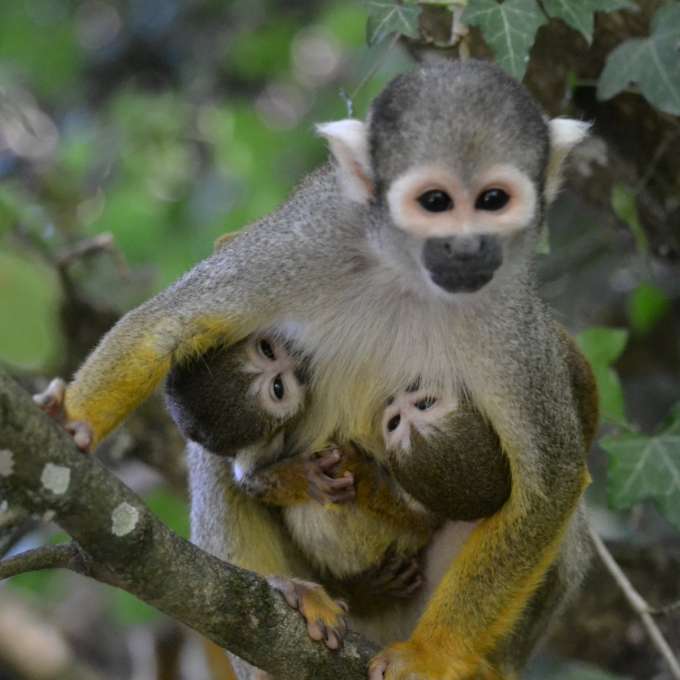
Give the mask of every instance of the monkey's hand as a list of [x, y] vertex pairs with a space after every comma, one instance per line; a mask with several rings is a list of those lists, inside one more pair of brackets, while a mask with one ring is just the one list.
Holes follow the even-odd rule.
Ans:
[[93, 443], [93, 434], [89, 425], [82, 421], [67, 421], [64, 405], [66, 386], [65, 381], [60, 378], [54, 378], [43, 392], [33, 395], [33, 401], [48, 415], [62, 424], [67, 432], [72, 436], [77, 447], [84, 452], [90, 451]]
[[372, 660], [369, 669], [369, 680], [502, 680], [502, 674], [482, 659], [473, 655], [452, 659], [440, 650], [439, 652], [430, 648], [421, 647], [416, 643], [408, 641], [394, 644], [382, 652]]
[[357, 574], [339, 581], [338, 588], [341, 592], [348, 592], [351, 596], [351, 601], [360, 598], [374, 600], [375, 596], [390, 598], [409, 598], [420, 589], [424, 581], [418, 557], [399, 555], [392, 545], [386, 552], [379, 564]]
[[314, 454], [306, 460], [305, 469], [309, 487], [309, 495], [323, 505], [330, 503], [347, 503], [355, 500], [356, 495], [354, 475], [347, 467], [352, 453], [331, 445], [328, 449]]
[[322, 504], [351, 502], [355, 498], [354, 479], [352, 473], [342, 468], [343, 454], [338, 448], [332, 447], [320, 452], [296, 456], [253, 471], [240, 481], [240, 486], [245, 492], [267, 504], [283, 507], [287, 507], [315, 500]]
[[299, 611], [305, 619], [309, 636], [316, 641], [322, 641], [330, 649], [339, 649], [342, 643], [342, 639], [346, 631], [346, 616], [348, 608], [344, 601], [332, 599], [321, 585], [295, 578], [269, 577], [268, 581], [271, 587], [279, 591], [290, 607]]

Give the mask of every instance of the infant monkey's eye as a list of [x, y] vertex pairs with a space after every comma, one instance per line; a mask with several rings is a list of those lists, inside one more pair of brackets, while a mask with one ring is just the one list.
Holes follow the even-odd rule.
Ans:
[[283, 381], [281, 375], [277, 375], [274, 380], [272, 384], [272, 394], [275, 399], [279, 401], [283, 398], [285, 393], [285, 389]]
[[506, 206], [510, 200], [510, 197], [508, 193], [502, 189], [496, 188], [491, 188], [481, 193], [477, 198], [475, 206], [476, 210], [495, 211], [500, 210]]
[[416, 199], [423, 209], [429, 212], [436, 213], [442, 212], [450, 210], [454, 207], [454, 203], [449, 194], [441, 190], [431, 190], [424, 193]]
[[437, 400], [433, 397], [427, 397], [415, 403], [416, 408], [422, 411], [425, 411], [431, 408], [435, 404]]
[[275, 355], [272, 347], [269, 341], [262, 339], [259, 344], [262, 354], [267, 358], [273, 361], [276, 359]]
[[396, 430], [400, 423], [401, 419], [400, 415], [395, 415], [389, 420], [387, 424], [387, 428], [389, 432], [394, 432], [392, 431]]

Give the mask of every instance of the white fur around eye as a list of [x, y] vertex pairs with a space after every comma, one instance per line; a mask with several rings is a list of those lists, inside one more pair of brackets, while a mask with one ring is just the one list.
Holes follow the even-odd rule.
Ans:
[[[422, 239], [484, 233], [509, 233], [525, 228], [530, 225], [535, 217], [537, 202], [536, 190], [531, 179], [515, 166], [505, 164], [492, 166], [476, 177], [467, 186], [450, 171], [439, 165], [434, 164], [419, 167], [409, 171], [396, 179], [387, 192], [388, 207], [395, 226], [404, 231]], [[453, 209], [438, 213], [428, 213], [418, 204], [418, 197], [430, 189], [439, 189], [449, 194], [453, 200]], [[494, 187], [501, 188], [511, 197], [508, 206], [497, 212], [476, 209], [477, 198], [484, 191]]]
[[[285, 419], [293, 416], [302, 407], [305, 396], [305, 388], [298, 380], [295, 375], [297, 360], [289, 353], [284, 344], [276, 340], [269, 335], [260, 335], [251, 337], [246, 347], [246, 360], [242, 368], [243, 372], [253, 376], [248, 392], [251, 397], [255, 398], [262, 409], [277, 418]], [[284, 395], [282, 399], [276, 399], [273, 394], [273, 381], [280, 376], [284, 386]], [[274, 359], [267, 357], [262, 350], [261, 345], [262, 340], [266, 340], [271, 347]]]
[[[399, 229], [419, 237], [425, 238], [455, 233], [456, 225], [460, 220], [465, 209], [460, 200], [460, 189], [454, 176], [442, 166], [434, 165], [427, 165], [414, 168], [398, 177], [391, 185], [387, 193], [387, 203], [393, 222]], [[453, 210], [440, 213], [428, 213], [418, 203], [418, 197], [430, 190], [441, 190], [450, 195], [454, 203]]]

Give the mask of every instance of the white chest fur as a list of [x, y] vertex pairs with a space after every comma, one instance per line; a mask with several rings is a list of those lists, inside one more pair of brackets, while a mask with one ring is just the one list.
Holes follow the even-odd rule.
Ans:
[[309, 426], [304, 437], [310, 444], [337, 437], [356, 440], [379, 454], [380, 444], [377, 440], [382, 412], [388, 399], [405, 390], [416, 381], [442, 398], [455, 400], [461, 388], [462, 379], [456, 350], [459, 319], [456, 305], [433, 296], [421, 297], [375, 277], [361, 276], [331, 291], [321, 291], [317, 302], [297, 318], [289, 318], [276, 326], [276, 330], [294, 342], [309, 359], [312, 378]]

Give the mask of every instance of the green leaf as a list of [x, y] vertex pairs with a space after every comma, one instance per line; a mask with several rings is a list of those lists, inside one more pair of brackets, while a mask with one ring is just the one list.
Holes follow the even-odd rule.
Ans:
[[388, 35], [396, 33], [414, 38], [418, 38], [418, 18], [420, 11], [418, 6], [411, 4], [403, 4], [397, 0], [368, 0], [366, 4], [369, 16], [366, 27], [367, 35], [367, 43], [371, 46], [383, 41]]
[[59, 289], [54, 272], [41, 263], [6, 252], [0, 252], [0, 345], [0, 360], [27, 369], [37, 369], [45, 366], [57, 353], [59, 338], [57, 332]]
[[608, 454], [609, 460], [608, 491], [610, 505], [617, 509], [624, 509], [644, 500], [652, 500], [663, 515], [680, 530], [680, 404], [675, 407], [668, 424], [661, 432], [653, 436], [648, 436], [638, 433], [628, 432], [603, 438], [600, 443], [603, 448]]
[[576, 338], [576, 342], [591, 364], [598, 388], [601, 417], [622, 425], [626, 423], [624, 398], [622, 389], [618, 375], [611, 366], [620, 356], [625, 348], [628, 338], [628, 332], [623, 329], [599, 328], [592, 328], [579, 334]]
[[536, 32], [547, 21], [536, 0], [507, 0], [500, 5], [494, 0], [470, 0], [461, 20], [471, 26], [478, 26], [481, 30], [485, 40], [493, 50], [498, 63], [517, 79], [522, 80], [529, 60], [529, 52], [535, 41]]
[[628, 301], [628, 314], [631, 325], [636, 332], [641, 335], [647, 334], [655, 328], [658, 323], [667, 313], [670, 307], [670, 300], [663, 291], [651, 284], [643, 283], [633, 292]]
[[627, 0], [580, 0], [576, 3], [572, 0], [543, 0], [543, 5], [549, 17], [560, 19], [582, 34], [588, 43], [592, 42], [594, 23], [594, 14], [598, 11], [611, 12], [623, 9], [633, 9], [635, 5]]
[[617, 217], [629, 227], [635, 239], [637, 249], [640, 254], [645, 254], [649, 251], [649, 246], [646, 234], [642, 226], [638, 213], [636, 195], [634, 191], [630, 188], [620, 184], [615, 184], [612, 189], [611, 202], [613, 210]]
[[651, 35], [645, 39], [633, 39], [626, 41], [610, 54], [599, 81], [597, 93], [599, 99], [603, 100], [610, 99], [632, 85], [638, 85], [643, 96], [653, 105], [662, 111], [680, 116], [680, 2], [670, 2], [657, 11], [653, 19], [651, 27]]

